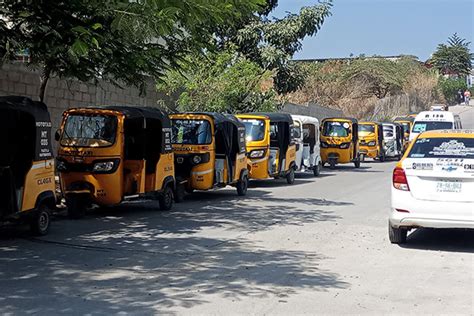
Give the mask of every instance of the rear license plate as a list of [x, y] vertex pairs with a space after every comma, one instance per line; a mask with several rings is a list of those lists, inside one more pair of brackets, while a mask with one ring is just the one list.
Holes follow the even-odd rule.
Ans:
[[449, 180], [441, 180], [437, 182], [437, 192], [444, 193], [460, 193], [462, 189], [462, 183], [461, 181]]

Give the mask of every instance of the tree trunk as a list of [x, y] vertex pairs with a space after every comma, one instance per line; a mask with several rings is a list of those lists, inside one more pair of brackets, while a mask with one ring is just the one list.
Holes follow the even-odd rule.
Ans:
[[41, 82], [40, 89], [39, 98], [41, 102], [44, 102], [44, 100], [47, 84], [49, 80], [51, 72], [52, 71], [48, 68], [50, 67], [45, 66], [43, 70], [43, 72], [41, 76]]

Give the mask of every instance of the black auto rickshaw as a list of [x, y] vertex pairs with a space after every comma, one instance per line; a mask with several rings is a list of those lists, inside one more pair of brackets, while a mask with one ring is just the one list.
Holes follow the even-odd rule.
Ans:
[[356, 168], [360, 167], [359, 145], [358, 136], [358, 121], [353, 118], [342, 118], [327, 118], [322, 121], [320, 138], [321, 142], [321, 155], [323, 166], [327, 163], [329, 164], [331, 169], [335, 168], [336, 164], [344, 164], [353, 162]]
[[246, 195], [248, 186], [248, 174], [245, 141], [245, 126], [233, 115], [205, 112], [207, 113], [183, 113], [170, 115], [172, 126], [172, 144], [175, 155], [176, 176], [178, 184], [175, 197], [178, 202], [184, 197], [185, 192], [191, 193], [195, 190], [208, 190], [229, 185], [235, 186], [239, 196]]
[[168, 210], [172, 208], [175, 185], [173, 155], [171, 144], [171, 127], [168, 115], [155, 108], [116, 106], [77, 108], [64, 112], [62, 125], [56, 136], [59, 144], [58, 164], [57, 168], [60, 173], [62, 190], [65, 196], [68, 213], [71, 218], [81, 218], [90, 205], [109, 206], [117, 205], [123, 201], [144, 198], [158, 199], [161, 210]]
[[51, 211], [56, 208], [54, 169], [54, 159], [52, 154], [50, 138], [51, 132], [51, 121], [46, 105], [40, 102], [33, 101], [29, 98], [14, 96], [0, 97], [0, 134], [4, 150], [0, 160], [0, 224], [12, 221], [25, 220], [29, 222], [32, 232], [38, 235], [45, 235], [49, 232]]

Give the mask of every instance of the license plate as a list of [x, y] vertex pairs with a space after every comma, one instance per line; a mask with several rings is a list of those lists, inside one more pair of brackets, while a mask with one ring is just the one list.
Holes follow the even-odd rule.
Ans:
[[446, 180], [441, 180], [437, 182], [437, 192], [444, 193], [460, 193], [462, 189], [462, 182], [460, 181]]

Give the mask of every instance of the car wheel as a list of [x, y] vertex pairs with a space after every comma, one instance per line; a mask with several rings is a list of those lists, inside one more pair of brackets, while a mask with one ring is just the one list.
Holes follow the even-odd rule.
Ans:
[[184, 201], [185, 193], [186, 195], [185, 186], [182, 184], [178, 184], [174, 193], [174, 200], [176, 203], [180, 203]]
[[160, 195], [158, 200], [159, 200], [160, 209], [163, 211], [167, 211], [172, 209], [174, 197], [173, 196], [173, 192], [172, 188], [169, 185], [165, 187], [163, 191]]
[[33, 234], [37, 236], [43, 236], [48, 234], [50, 226], [51, 218], [51, 213], [50, 209], [46, 206], [41, 206], [32, 217], [30, 221], [30, 229], [32, 233]]
[[79, 196], [78, 196], [73, 195], [66, 198], [67, 213], [69, 218], [72, 219], [80, 219], [84, 217], [86, 213], [87, 202], [86, 198]]
[[293, 184], [295, 181], [295, 170], [292, 168], [291, 168], [286, 176], [286, 180], [288, 184]]
[[239, 196], [245, 196], [247, 193], [249, 180], [247, 175], [243, 175], [241, 179], [238, 181], [236, 186], [237, 192]]
[[400, 228], [396, 228], [392, 227], [389, 223], [389, 239], [391, 243], [396, 244], [401, 244], [406, 243], [407, 239], [407, 235], [408, 231], [407, 229]]

